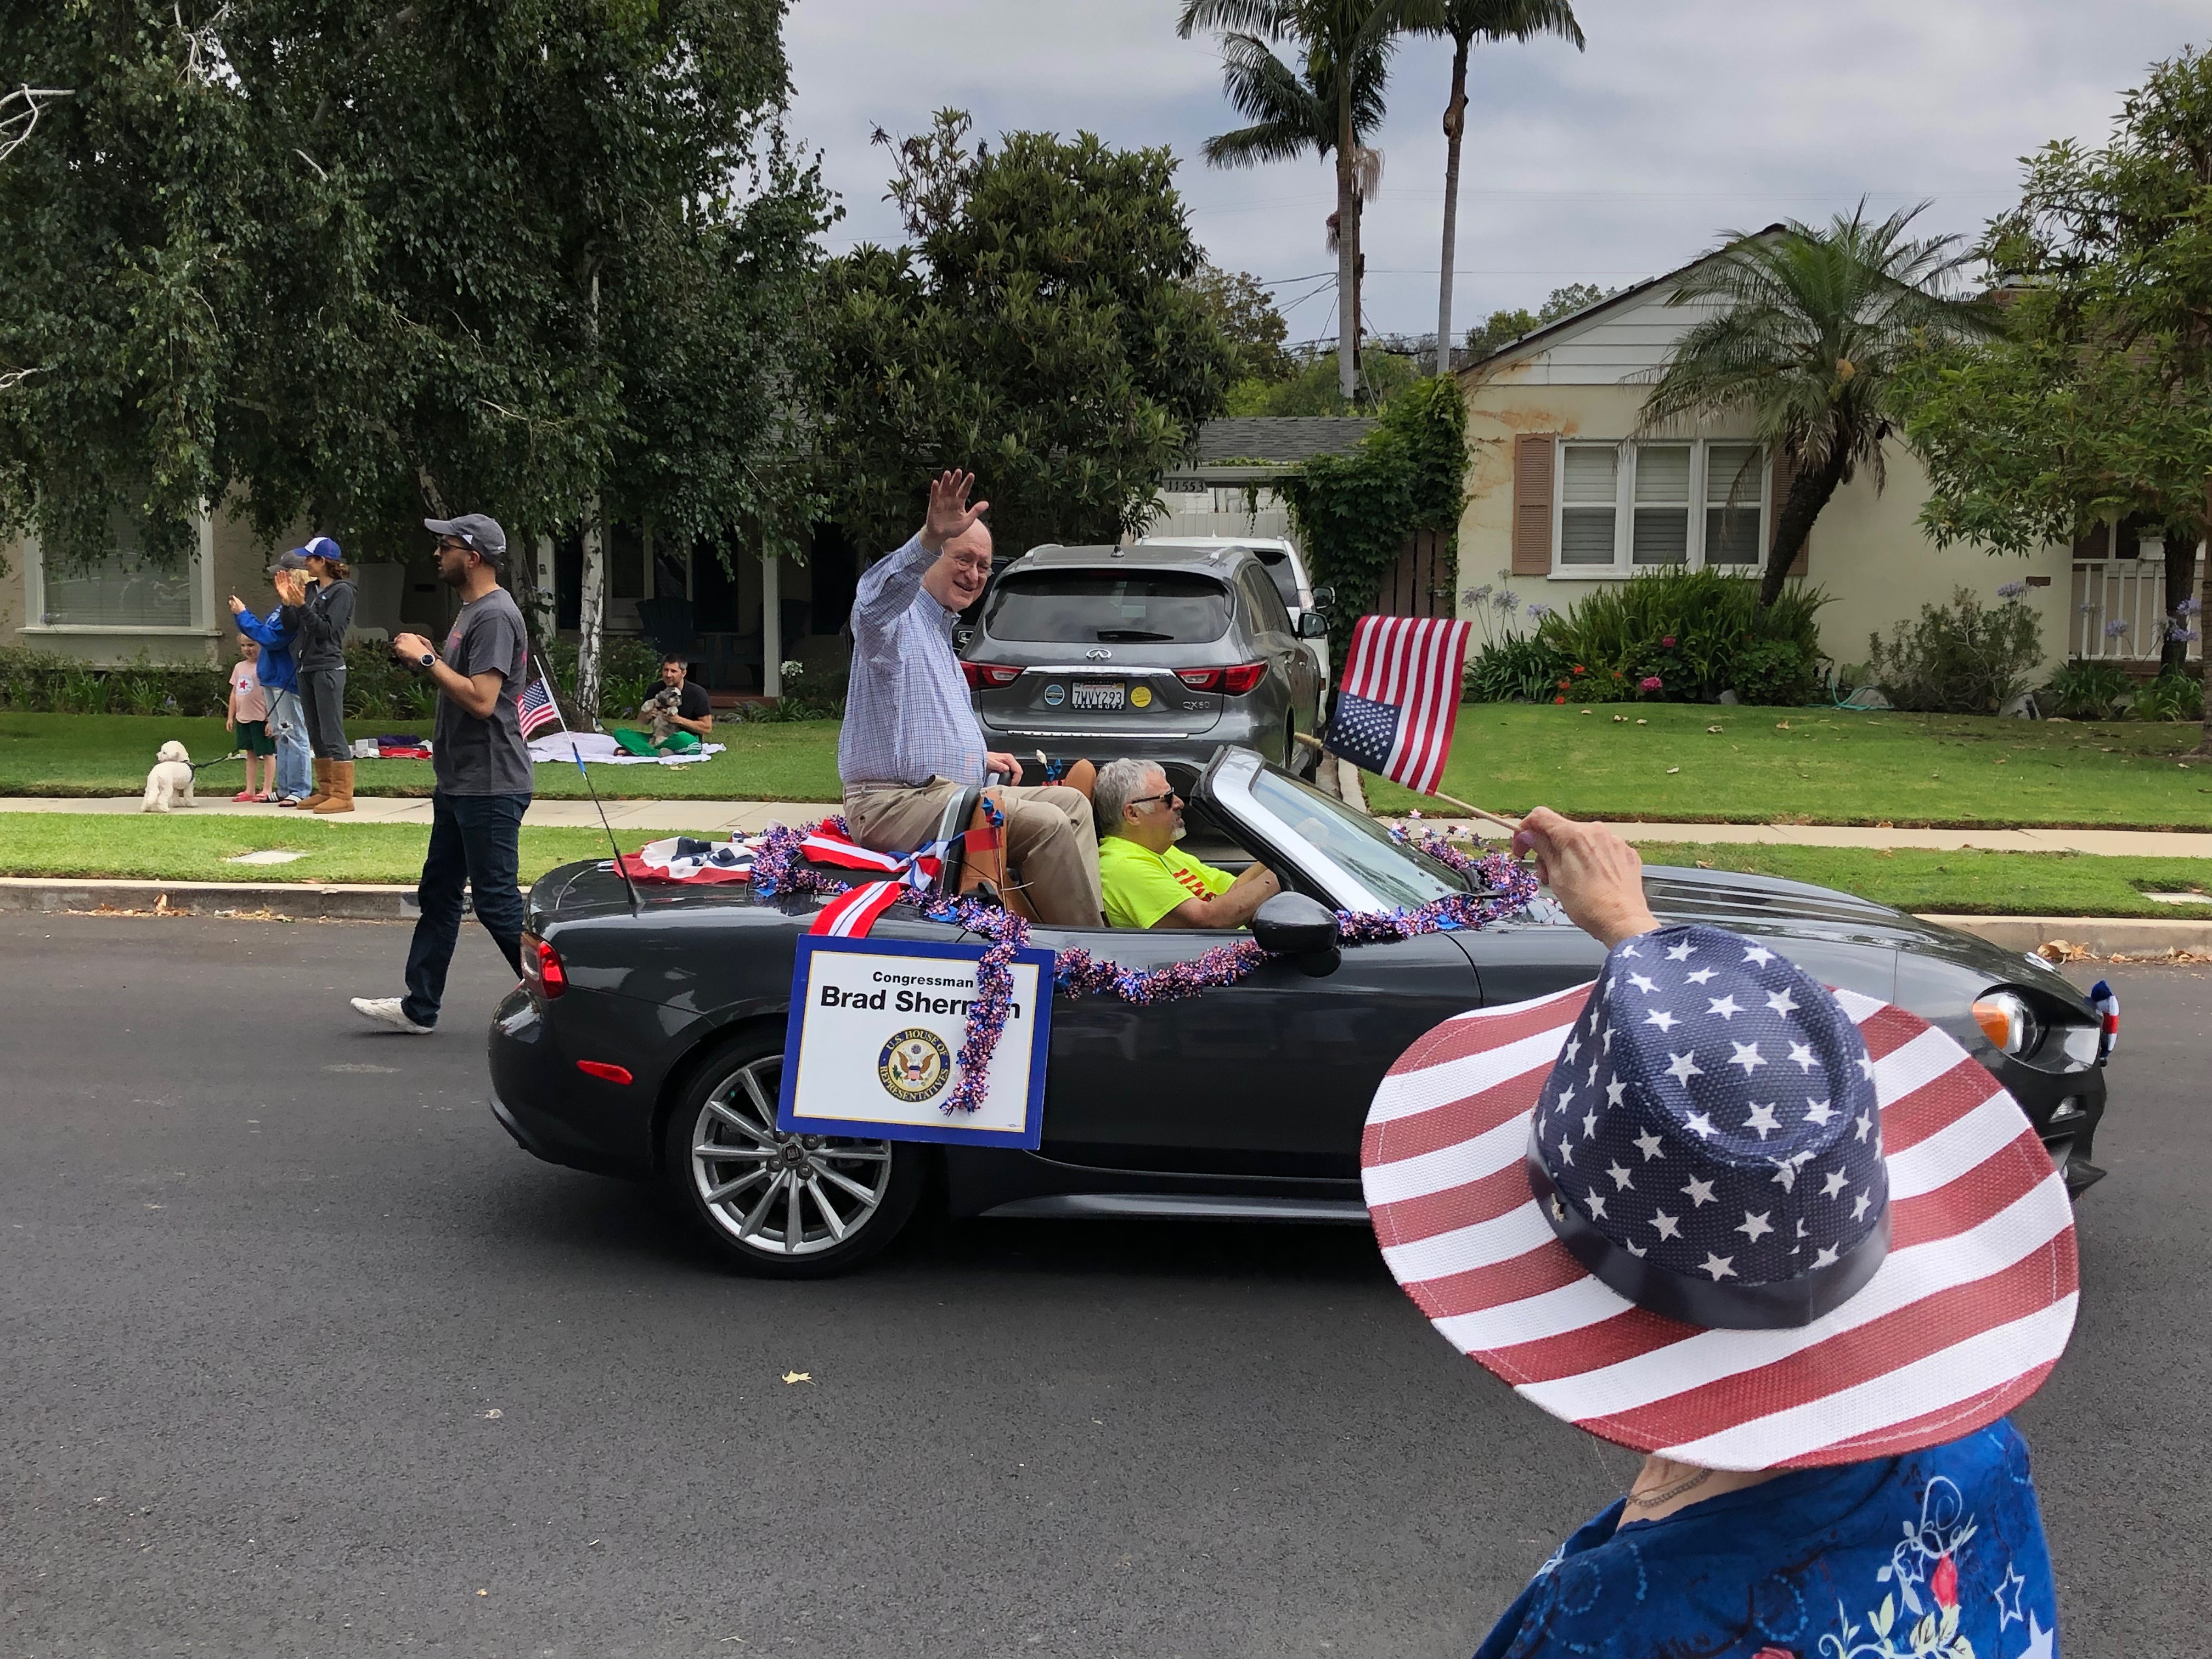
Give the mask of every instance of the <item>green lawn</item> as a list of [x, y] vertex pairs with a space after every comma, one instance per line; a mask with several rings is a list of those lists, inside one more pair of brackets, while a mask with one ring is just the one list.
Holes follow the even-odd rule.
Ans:
[[[138, 794], [161, 743], [173, 738], [184, 743], [195, 759], [228, 752], [229, 739], [220, 720], [161, 717], [0, 713], [0, 795], [61, 796]], [[594, 767], [591, 780], [603, 798], [836, 800], [841, 793], [836, 768], [836, 722], [824, 721], [759, 724], [718, 723], [714, 739], [726, 744], [725, 752], [685, 767]], [[428, 762], [395, 760], [359, 763], [356, 792], [366, 794], [428, 796], [434, 787]], [[547, 798], [582, 798], [587, 790], [574, 765], [542, 763], [537, 769], [536, 793]], [[199, 793], [228, 796], [243, 786], [242, 761], [210, 765], [198, 775]], [[349, 721], [349, 737], [428, 731], [426, 722]]]
[[[413, 884], [419, 875], [429, 834], [428, 826], [338, 823], [315, 818], [211, 817], [197, 819], [154, 817], [0, 812], [0, 875], [24, 877], [90, 877], [219, 882]], [[596, 830], [525, 828], [521, 832], [520, 870], [525, 883], [565, 862], [606, 855], [607, 840]], [[227, 863], [229, 857], [261, 849], [283, 849], [307, 854], [294, 862], [264, 866]], [[633, 831], [620, 842], [628, 852], [656, 836]]]
[[[2083, 724], [1818, 709], [1738, 708], [1691, 705], [1566, 705], [1474, 704], [1462, 707], [1443, 790], [1491, 811], [1517, 814], [1540, 804], [1573, 816], [1699, 823], [1801, 822], [1925, 827], [2033, 825], [2198, 830], [2212, 826], [2212, 760], [2188, 760], [2201, 728], [2185, 724]], [[1377, 811], [1447, 810], [1384, 781], [1370, 781], [1370, 802]]]
[[2159, 903], [2142, 897], [2143, 891], [2201, 892], [2212, 886], [2212, 868], [2206, 860], [2059, 854], [1677, 843], [1644, 843], [1638, 849], [1647, 865], [1669, 864], [1754, 872], [1831, 887], [1916, 913], [2212, 919], [2212, 893], [2201, 906]]
[[[1444, 790], [1492, 811], [1518, 812], [1541, 803], [1573, 815], [1682, 822], [1801, 822], [1979, 827], [2028, 824], [2199, 830], [2212, 827], [2212, 762], [2187, 761], [2199, 728], [2185, 725], [2007, 721], [1992, 719], [1680, 705], [1595, 705], [1587, 715], [1568, 708], [1489, 704], [1462, 707]], [[145, 717], [0, 714], [0, 794], [137, 794], [160, 742], [176, 736], [197, 756], [224, 752], [221, 722]], [[833, 800], [838, 797], [835, 721], [718, 726], [726, 751], [690, 768], [594, 768], [592, 780], [606, 798]], [[363, 794], [428, 794], [433, 783], [428, 762], [362, 763], [356, 785]], [[540, 764], [537, 792], [549, 798], [580, 798], [585, 784], [572, 765]], [[1370, 780], [1370, 804], [1385, 811], [1437, 805], [1380, 780]], [[202, 792], [228, 795], [243, 781], [241, 764], [228, 762], [201, 774]], [[355, 722], [354, 735], [413, 729], [404, 723]]]

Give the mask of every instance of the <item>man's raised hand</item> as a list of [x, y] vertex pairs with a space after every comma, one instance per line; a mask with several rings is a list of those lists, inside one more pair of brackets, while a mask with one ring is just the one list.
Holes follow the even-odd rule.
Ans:
[[940, 551], [945, 542], [966, 532], [989, 507], [988, 500], [969, 507], [966, 501], [975, 483], [973, 472], [949, 469], [931, 482], [926, 522], [920, 538], [924, 548], [933, 554]]
[[1607, 826], [1574, 822], [1547, 808], [1537, 807], [1524, 818], [1512, 842], [1516, 853], [1534, 854], [1540, 873], [1571, 920], [1607, 946], [1657, 928], [1643, 894], [1641, 861], [1635, 849]]

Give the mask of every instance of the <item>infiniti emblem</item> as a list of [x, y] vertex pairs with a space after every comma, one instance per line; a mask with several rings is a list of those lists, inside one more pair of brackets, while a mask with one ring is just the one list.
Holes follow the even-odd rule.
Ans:
[[1093, 648], [1085, 653], [1086, 660], [1103, 661], [1109, 659], [1112, 654], [1109, 650], [1103, 648]]

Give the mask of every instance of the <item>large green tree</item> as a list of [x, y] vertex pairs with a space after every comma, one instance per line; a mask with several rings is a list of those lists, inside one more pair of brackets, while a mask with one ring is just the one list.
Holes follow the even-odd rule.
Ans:
[[[74, 88], [0, 174], [0, 357], [68, 371], [32, 377], [29, 397], [0, 403], [0, 507], [93, 550], [116, 505], [174, 526], [235, 486], [264, 534], [306, 517], [367, 551], [418, 544], [423, 511], [491, 511], [518, 540], [580, 526], [594, 554], [606, 519], [650, 521], [672, 538], [759, 538], [805, 516], [789, 426], [796, 410], [789, 349], [824, 207], [817, 181], [783, 147], [778, 124], [787, 88], [779, 0], [234, 0], [193, 17], [162, 0], [55, 8], [5, 0], [9, 31], [45, 82]], [[588, 561], [582, 703], [593, 707], [600, 561]]]
[[919, 520], [927, 477], [945, 465], [973, 468], [1001, 550], [1019, 551], [1041, 542], [1100, 543], [1141, 530], [1150, 520], [1160, 472], [1192, 449], [1200, 423], [1220, 411], [1237, 357], [1206, 298], [1192, 288], [1202, 262], [1172, 183], [1176, 161], [1166, 149], [1119, 150], [1085, 133], [1069, 142], [1047, 133], [1006, 133], [994, 148], [971, 143], [967, 114], [946, 110], [928, 132], [895, 143], [892, 186], [910, 240], [897, 250], [865, 245], [825, 266], [817, 380], [818, 475], [841, 524], [866, 547], [895, 546]]
[[1442, 375], [1451, 373], [1452, 310], [1459, 185], [1467, 106], [1466, 84], [1472, 46], [1476, 40], [1526, 41], [1546, 33], [1569, 40], [1580, 51], [1586, 42], [1570, 0], [1445, 0], [1441, 23], [1426, 31], [1449, 38], [1453, 46], [1449, 94], [1442, 126], [1448, 139], [1435, 374]]
[[[1379, 174], [1380, 158], [1363, 140], [1382, 119], [1389, 58], [1400, 34], [1443, 25], [1443, 0], [1185, 0], [1178, 33], [1215, 33], [1223, 36], [1224, 90], [1249, 125], [1206, 141], [1206, 155], [1216, 165], [1237, 166], [1295, 158], [1309, 151], [1333, 161], [1336, 189], [1334, 246], [1338, 258], [1339, 392], [1347, 404], [1356, 397], [1359, 332], [1360, 214]], [[1273, 48], [1285, 44], [1294, 48], [1299, 67], [1285, 63]]]
[[[2021, 204], [1993, 223], [1981, 250], [1994, 270], [2032, 290], [2024, 337], [2043, 348], [2027, 367], [2052, 377], [2084, 412], [2077, 443], [2033, 452], [2057, 458], [2060, 481], [2021, 480], [2010, 457], [1961, 473], [1958, 483], [1976, 487], [1990, 525], [2011, 516], [2055, 526], [2065, 501], [2129, 501], [2185, 533], [2212, 525], [2212, 52], [2192, 47], [2152, 68], [2143, 85], [2125, 95], [2111, 143], [2097, 149], [2062, 139], [2030, 158]], [[2212, 696], [2208, 696], [2203, 753], [2212, 754]], [[2212, 611], [2212, 560], [2209, 560], [2200, 603]], [[2036, 436], [2051, 436], [2050, 423], [2038, 420]]]
[[1742, 420], [1791, 478], [1759, 590], [1761, 607], [1773, 604], [1818, 515], [1839, 488], [1863, 466], [1880, 487], [1885, 477], [1884, 446], [1899, 425], [1893, 380], [1899, 367], [1930, 339], [1984, 333], [1991, 325], [1986, 305], [1954, 294], [1959, 269], [1970, 257], [1954, 236], [1918, 240], [1907, 234], [1918, 207], [1871, 222], [1860, 210], [1820, 228], [1794, 221], [1771, 233], [1735, 234], [1721, 249], [1691, 268], [1668, 297], [1671, 306], [1709, 306], [1711, 313], [1686, 330], [1645, 399], [1639, 427], [1647, 431], [1684, 422]]

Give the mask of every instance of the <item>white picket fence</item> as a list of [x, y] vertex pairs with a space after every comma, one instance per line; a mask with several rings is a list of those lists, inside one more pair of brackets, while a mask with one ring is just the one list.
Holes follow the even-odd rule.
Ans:
[[1162, 493], [1158, 499], [1162, 513], [1144, 533], [1161, 537], [1193, 537], [1196, 536], [1291, 538], [1289, 512], [1270, 489], [1259, 490], [1256, 512], [1248, 510], [1248, 491], [1240, 488], [1211, 488], [1199, 492]]
[[[2156, 661], [2161, 654], [2166, 627], [2165, 611], [2165, 569], [2162, 559], [2142, 558], [2075, 562], [2073, 568], [2071, 654], [2078, 659], [2124, 662]], [[2201, 636], [2187, 648], [2191, 660], [2203, 657], [2203, 617], [2190, 618]], [[2190, 587], [2192, 596], [2202, 592], [2203, 553]], [[2112, 623], [2126, 624], [2115, 631]]]

